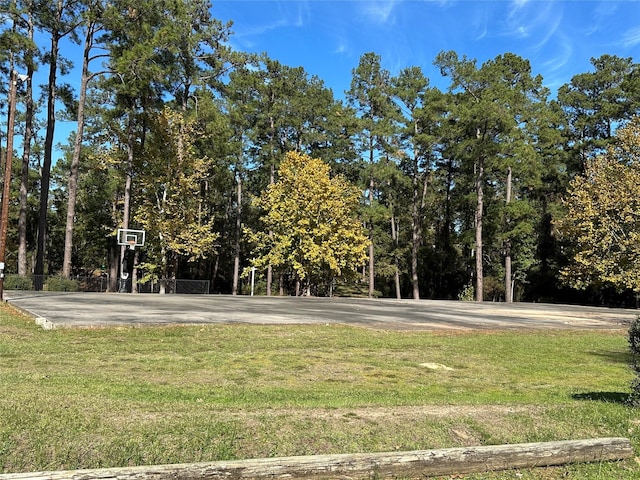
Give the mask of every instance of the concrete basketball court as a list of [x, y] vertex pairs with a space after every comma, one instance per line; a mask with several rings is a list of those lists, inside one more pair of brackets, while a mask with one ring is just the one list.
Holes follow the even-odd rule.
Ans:
[[528, 303], [481, 303], [452, 301], [336, 298], [313, 298], [211, 295], [179, 295], [91, 293], [31, 292], [5, 291], [5, 299], [12, 305], [33, 317], [36, 322], [47, 329], [67, 327], [101, 327], [155, 325], [244, 324], [341, 324], [391, 330], [438, 330], [442, 331], [560, 329], [627, 329], [630, 322], [638, 316], [638, 310]]

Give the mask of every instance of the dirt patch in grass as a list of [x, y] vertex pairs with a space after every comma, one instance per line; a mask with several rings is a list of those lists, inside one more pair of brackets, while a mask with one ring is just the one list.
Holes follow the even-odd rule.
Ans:
[[453, 416], [467, 416], [476, 418], [480, 420], [488, 420], [496, 417], [514, 413], [531, 412], [532, 406], [471, 405], [428, 405], [424, 406], [365, 407], [356, 408], [324, 409], [300, 409], [286, 410], [288, 416], [311, 416], [328, 419], [346, 418], [357, 418], [374, 421], [384, 421], [392, 418], [413, 421], [428, 417], [437, 418], [449, 418]]
[[[159, 436], [173, 437], [170, 443], [180, 445], [203, 429], [224, 427], [227, 444], [233, 458], [259, 458], [280, 456], [416, 450], [478, 445], [514, 440], [513, 432], [523, 431], [517, 441], [535, 441], [535, 428], [530, 428], [542, 407], [529, 405], [440, 405], [342, 408], [308, 408], [220, 409], [203, 404], [199, 411], [177, 409], [169, 414], [159, 415], [152, 414], [142, 406], [140, 410], [133, 409], [125, 419], [119, 416], [101, 419], [115, 429], [154, 432]], [[542, 411], [540, 428], [544, 430], [547, 417]], [[193, 461], [213, 459], [209, 458], [193, 458]]]
[[228, 420], [233, 419], [241, 432], [250, 432], [249, 436], [242, 434], [236, 438], [236, 450], [243, 458], [301, 455], [432, 449], [456, 446], [470, 446], [481, 445], [503, 432], [512, 432], [524, 423], [528, 423], [540, 406], [469, 406], [429, 405], [425, 406], [366, 407], [326, 409], [305, 408], [301, 409], [273, 409], [257, 411], [227, 411], [224, 416]]

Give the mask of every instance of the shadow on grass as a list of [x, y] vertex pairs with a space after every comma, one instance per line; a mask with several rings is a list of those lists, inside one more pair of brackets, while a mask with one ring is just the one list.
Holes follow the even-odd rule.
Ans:
[[576, 400], [591, 401], [597, 401], [609, 403], [613, 403], [626, 404], [629, 398], [629, 393], [617, 392], [590, 392], [586, 393], [574, 394], [573, 393], [572, 398]]
[[630, 352], [626, 351], [621, 352], [619, 351], [590, 351], [589, 354], [605, 359], [613, 363], [630, 364], [632, 359]]

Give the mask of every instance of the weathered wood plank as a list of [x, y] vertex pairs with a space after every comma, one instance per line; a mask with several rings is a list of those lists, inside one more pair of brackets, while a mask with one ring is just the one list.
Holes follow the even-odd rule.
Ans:
[[5, 474], [0, 474], [0, 480], [106, 480], [110, 479], [125, 480], [170, 480], [267, 479], [351, 479], [396, 477], [419, 478], [433, 476], [558, 465], [570, 463], [595, 462], [625, 459], [634, 455], [629, 438], [602, 438], [580, 440], [456, 448], [399, 452], [304, 456], [203, 463], [97, 469]]

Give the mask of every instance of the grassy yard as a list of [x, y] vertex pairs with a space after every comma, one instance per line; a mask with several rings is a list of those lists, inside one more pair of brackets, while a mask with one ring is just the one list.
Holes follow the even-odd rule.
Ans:
[[[636, 449], [640, 449], [640, 411], [623, 404], [632, 378], [628, 363], [626, 332], [591, 332], [481, 333], [465, 334], [379, 331], [341, 326], [264, 326], [250, 325], [43, 330], [5, 305], [0, 310], [0, 472], [10, 472], [192, 462], [279, 456], [405, 450], [615, 436], [630, 437]], [[628, 461], [459, 477], [473, 479], [639, 479], [640, 466], [634, 458]]]

